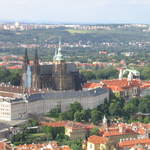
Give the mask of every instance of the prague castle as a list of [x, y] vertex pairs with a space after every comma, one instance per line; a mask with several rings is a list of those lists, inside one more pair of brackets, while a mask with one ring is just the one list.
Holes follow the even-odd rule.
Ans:
[[101, 88], [99, 87], [92, 89], [85, 88], [84, 84], [86, 81], [84, 77], [80, 74], [74, 63], [66, 62], [63, 56], [61, 50], [61, 46], [59, 42], [59, 47], [55, 54], [53, 58], [53, 63], [48, 65], [42, 65], [39, 63], [37, 49], [35, 52], [35, 56], [34, 60], [33, 65], [30, 65], [28, 57], [27, 50], [25, 52], [22, 74], [22, 82], [21, 86], [17, 86], [7, 85], [3, 83], [0, 84], [0, 120], [7, 120], [7, 121], [24, 119], [28, 118], [28, 116], [32, 114], [36, 115], [43, 114], [48, 112], [52, 109], [58, 107], [60, 108], [62, 112], [67, 111], [71, 103], [78, 102], [81, 104], [84, 109], [92, 109], [97, 107], [98, 105], [103, 104], [105, 99], [109, 100], [109, 90], [105, 88]]
[[79, 72], [75, 65], [76, 64], [66, 62], [63, 56], [61, 50], [61, 46], [59, 42], [59, 47], [55, 54], [53, 58], [53, 64], [49, 65], [40, 65], [39, 63], [37, 51], [36, 49], [35, 54], [34, 63], [32, 67], [30, 67], [27, 51], [26, 49], [25, 54], [23, 70], [23, 79], [22, 77], [23, 85], [26, 89], [27, 88], [41, 89], [46, 88], [54, 90], [82, 90], [82, 85], [84, 84], [85, 80], [84, 78]]

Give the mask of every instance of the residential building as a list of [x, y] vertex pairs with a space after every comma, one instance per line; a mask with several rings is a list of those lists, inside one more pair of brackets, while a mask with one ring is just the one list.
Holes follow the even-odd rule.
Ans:
[[0, 141], [0, 150], [13, 150], [12, 146], [9, 144], [8, 144], [5, 142]]
[[103, 88], [99, 88], [88, 90], [76, 91], [72, 90], [64, 91], [48, 91], [47, 89], [41, 90], [40, 89], [36, 90], [32, 89], [30, 90], [30, 94], [23, 94], [23, 88], [21, 87], [16, 87], [14, 86], [1, 84], [0, 87], [0, 119], [3, 120], [7, 120], [7, 121], [19, 119], [24, 119], [28, 117], [28, 115], [33, 114], [37, 115], [49, 112], [52, 108], [60, 107], [62, 112], [68, 110], [71, 103], [78, 102], [81, 104], [84, 109], [92, 109], [97, 107], [98, 105], [103, 104], [105, 99], [109, 99], [109, 92], [108, 90]]
[[83, 149], [86, 150], [116, 150], [115, 146], [114, 145], [108, 138], [104, 137], [97, 136], [93, 135], [94, 136], [90, 136], [87, 141], [88, 142], [83, 144]]
[[121, 140], [120, 141], [118, 144], [118, 148], [121, 150], [128, 150], [126, 149], [135, 150], [149, 150], [150, 148], [150, 138], [146, 139], [133, 139], [125, 140], [127, 139]]
[[65, 135], [66, 135], [71, 139], [85, 139], [87, 135], [87, 131], [86, 127], [79, 123], [70, 122], [66, 124], [65, 129]]
[[138, 78], [134, 79], [133, 77], [134, 75], [138, 75], [139, 77], [139, 72], [135, 71], [137, 70], [131, 70], [127, 69], [125, 70], [129, 72], [129, 74], [127, 78], [123, 78], [123, 74], [126, 72], [123, 73], [123, 69], [119, 74], [119, 79], [103, 80], [102, 80], [98, 83], [85, 83], [83, 87], [83, 88], [94, 89], [99, 87], [106, 88], [108, 89], [118, 97], [122, 97], [126, 99], [127, 100], [134, 97], [142, 97], [150, 94], [150, 81], [143, 81]]
[[56, 141], [52, 141], [50, 142], [39, 144], [27, 144], [16, 146], [13, 147], [14, 150], [72, 150], [69, 146], [65, 145], [63, 146], [59, 146], [57, 142]]
[[71, 139], [85, 139], [88, 135], [90, 130], [96, 126], [92, 125], [86, 125], [82, 123], [70, 121], [60, 121], [56, 122], [41, 122], [42, 127], [43, 126], [56, 127], [64, 127], [65, 129], [65, 135], [66, 135]]
[[145, 124], [137, 122], [138, 123], [133, 123], [129, 124], [125, 123], [115, 123], [111, 125], [109, 125], [106, 123], [107, 121], [106, 117], [104, 117], [103, 121], [103, 125], [104, 126], [100, 127], [100, 136], [94, 136], [96, 135], [91, 136], [85, 141], [83, 143], [83, 149], [86, 150], [112, 150], [116, 149], [123, 150], [149, 150], [150, 146], [150, 124]]

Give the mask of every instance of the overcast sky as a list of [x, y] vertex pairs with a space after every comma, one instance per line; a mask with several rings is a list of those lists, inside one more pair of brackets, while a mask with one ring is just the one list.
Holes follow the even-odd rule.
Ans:
[[146, 23], [150, 24], [150, 0], [0, 0], [0, 20], [23, 21], [42, 22], [55, 23], [53, 22], [61, 23], [65, 23], [63, 22], [70, 23], [125, 23]]

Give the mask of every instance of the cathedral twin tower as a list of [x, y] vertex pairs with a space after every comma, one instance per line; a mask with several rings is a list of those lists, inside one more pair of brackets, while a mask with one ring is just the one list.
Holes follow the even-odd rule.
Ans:
[[35, 51], [35, 55], [33, 65], [30, 65], [26, 48], [25, 52], [23, 67], [22, 82], [24, 88], [27, 89], [33, 88], [36, 89], [42, 89], [61, 90], [82, 90], [82, 85], [83, 85], [85, 81], [84, 77], [80, 74], [74, 63], [70, 63], [66, 62], [62, 54], [61, 49], [60, 43], [59, 42], [59, 47], [55, 54], [53, 58], [53, 63], [49, 65], [40, 65], [39, 62], [37, 48]]

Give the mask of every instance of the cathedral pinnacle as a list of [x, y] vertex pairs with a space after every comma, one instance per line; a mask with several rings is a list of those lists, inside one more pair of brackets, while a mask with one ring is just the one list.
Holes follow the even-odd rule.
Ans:
[[36, 48], [35, 51], [34, 62], [33, 71], [34, 69], [34, 73], [38, 74], [39, 72], [39, 63], [38, 54], [38, 50]]
[[25, 49], [25, 54], [24, 59], [24, 63], [29, 64], [28, 53], [27, 54], [27, 49]]

